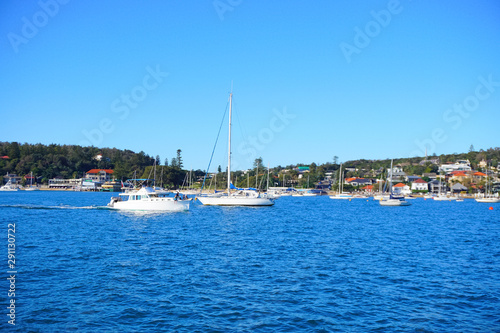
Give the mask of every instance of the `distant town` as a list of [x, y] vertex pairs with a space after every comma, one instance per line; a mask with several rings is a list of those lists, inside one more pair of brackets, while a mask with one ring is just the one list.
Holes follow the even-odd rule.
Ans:
[[[394, 160], [394, 167], [390, 169], [390, 160], [358, 160], [339, 163], [337, 155], [333, 157], [332, 162], [319, 165], [312, 163], [308, 165], [300, 164], [283, 167], [279, 166], [267, 170], [261, 158], [256, 159], [252, 169], [233, 172], [231, 181], [238, 187], [252, 187], [264, 190], [270, 187], [319, 190], [322, 194], [338, 191], [340, 182], [344, 192], [361, 193], [367, 195], [387, 191], [388, 180], [392, 179], [392, 192], [406, 195], [434, 193], [467, 194], [472, 195], [489, 191], [493, 194], [500, 192], [500, 148], [494, 148], [477, 152], [471, 147], [467, 153]], [[1, 142], [0, 147], [0, 169], [3, 173], [1, 184], [20, 188], [33, 187], [44, 190], [109, 191], [120, 191], [138, 181], [148, 181], [151, 186], [174, 190], [183, 189], [198, 190], [202, 188], [223, 189], [227, 183], [227, 176], [220, 166], [213, 172], [207, 173], [201, 170], [183, 170], [181, 150], [177, 150], [175, 157], [162, 163], [159, 157], [154, 158], [142, 153], [105, 148], [54, 145], [50, 146], [9, 143]], [[52, 171], [53, 177], [47, 178], [48, 174], [43, 165]], [[80, 172], [84, 166], [90, 166], [87, 170]], [[43, 149], [51, 151], [44, 155]], [[53, 162], [47, 163], [47, 158]]]

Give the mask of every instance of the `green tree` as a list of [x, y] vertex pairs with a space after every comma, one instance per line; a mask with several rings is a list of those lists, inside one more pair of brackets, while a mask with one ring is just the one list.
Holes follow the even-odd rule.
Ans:
[[178, 167], [182, 169], [183, 165], [181, 154], [181, 149], [177, 149], [177, 167]]
[[17, 142], [12, 142], [10, 146], [9, 153], [9, 155], [8, 155], [10, 159], [18, 159], [21, 157], [19, 145]]

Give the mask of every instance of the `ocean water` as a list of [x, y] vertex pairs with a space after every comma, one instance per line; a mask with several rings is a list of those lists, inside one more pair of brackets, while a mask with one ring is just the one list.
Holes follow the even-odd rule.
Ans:
[[[368, 332], [500, 332], [500, 204], [479, 204], [472, 200], [461, 202], [436, 202], [417, 198], [410, 207], [382, 207], [372, 199], [332, 200], [327, 197], [283, 197], [272, 207], [251, 208], [202, 206], [194, 202], [188, 212], [159, 214], [125, 213], [103, 209], [112, 193], [41, 192], [0, 192], [0, 225], [3, 231], [0, 294], [1, 309], [0, 331], [27, 332], [289, 332]], [[9, 224], [15, 224], [15, 296], [9, 298], [8, 235]], [[9, 303], [15, 299], [15, 325], [9, 324]]]

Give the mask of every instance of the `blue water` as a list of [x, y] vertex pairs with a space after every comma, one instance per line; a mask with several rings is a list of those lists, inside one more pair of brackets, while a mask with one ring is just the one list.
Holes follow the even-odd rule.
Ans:
[[3, 236], [0, 266], [1, 275], [7, 278], [7, 231], [9, 222], [16, 225], [16, 326], [8, 324], [8, 281], [3, 277], [0, 282], [1, 331], [30, 332], [129, 332], [133, 331], [216, 332], [325, 332], [340, 331], [500, 332], [500, 205], [479, 204], [471, 200], [463, 202], [437, 202], [417, 198], [410, 207], [380, 207], [376, 201], [359, 199], [350, 201], [332, 200], [327, 197], [283, 197], [272, 207], [252, 208], [208, 207], [194, 203], [189, 212], [158, 214], [122, 213], [96, 207], [106, 205], [111, 195], [107, 193], [42, 192], [0, 192], [0, 224]]

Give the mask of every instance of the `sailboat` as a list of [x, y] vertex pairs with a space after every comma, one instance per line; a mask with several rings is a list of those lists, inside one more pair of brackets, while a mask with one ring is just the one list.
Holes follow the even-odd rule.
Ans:
[[393, 163], [393, 160], [391, 160], [391, 171], [389, 183], [390, 191], [390, 195], [388, 199], [383, 199], [379, 201], [380, 205], [383, 206], [407, 206], [411, 205], [411, 203], [405, 200], [404, 196], [394, 196], [392, 186]]
[[33, 186], [33, 172], [31, 172], [30, 175], [30, 186], [24, 189], [27, 191], [37, 191], [40, 189], [36, 186]]
[[488, 172], [486, 172], [487, 176], [486, 183], [485, 196], [481, 198], [475, 198], [476, 202], [485, 203], [498, 203], [500, 202], [500, 198], [498, 197], [494, 197], [492, 193], [491, 192], [491, 184], [489, 188], [488, 185], [488, 180], [489, 182], [488, 176]]
[[438, 201], [450, 201], [455, 200], [458, 198], [456, 197], [450, 197], [446, 196], [446, 194], [441, 193], [442, 187], [441, 178], [440, 176], [439, 184], [439, 188], [438, 195], [433, 197], [433, 200]]
[[232, 108], [232, 91], [229, 97], [229, 122], [228, 145], [228, 155], [227, 178], [227, 192], [225, 193], [203, 196], [201, 195], [196, 198], [204, 205], [229, 206], [270, 206], [274, 205], [274, 200], [266, 195], [252, 189], [240, 189], [235, 187], [231, 182], [231, 130]]
[[330, 196], [331, 199], [351, 199], [353, 196], [349, 193], [344, 193], [343, 190], [343, 179], [342, 168], [342, 164], [340, 165], [339, 174], [339, 193], [335, 195]]

